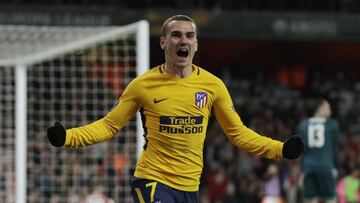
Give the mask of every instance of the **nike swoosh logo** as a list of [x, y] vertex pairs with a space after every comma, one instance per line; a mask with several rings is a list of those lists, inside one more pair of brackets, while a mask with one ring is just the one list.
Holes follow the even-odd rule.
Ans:
[[155, 97], [154, 102], [155, 104], [163, 101], [168, 99], [169, 98], [165, 98], [157, 100]]

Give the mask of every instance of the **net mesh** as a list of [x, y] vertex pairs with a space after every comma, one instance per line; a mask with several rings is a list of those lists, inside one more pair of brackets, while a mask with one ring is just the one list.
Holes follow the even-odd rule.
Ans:
[[[113, 140], [79, 149], [61, 148], [51, 147], [46, 138], [46, 128], [53, 125], [54, 121], [59, 121], [67, 128], [83, 125], [94, 121], [104, 116], [114, 105], [125, 87], [136, 75], [136, 34], [134, 33], [121, 35], [56, 55], [27, 66], [27, 184], [27, 202], [45, 203], [52, 202], [77, 203], [91, 193], [95, 186], [101, 186], [105, 194], [110, 197], [116, 202], [131, 202], [129, 185], [130, 175], [135, 167], [136, 157], [136, 119], [131, 120], [119, 133]], [[0, 30], [0, 59], [19, 58], [39, 52], [45, 52], [49, 49], [96, 35], [103, 32], [107, 32], [106, 28], [48, 28], [44, 27], [27, 29], [15, 27]], [[14, 192], [15, 128], [15, 87], [14, 67], [0, 66], [0, 136], [0, 156], [6, 158], [1, 158], [0, 175], [0, 202], [14, 202], [15, 196]]]

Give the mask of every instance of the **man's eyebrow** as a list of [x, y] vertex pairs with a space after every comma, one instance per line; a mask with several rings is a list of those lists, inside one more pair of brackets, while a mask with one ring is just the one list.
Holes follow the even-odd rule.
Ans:
[[171, 34], [181, 34], [183, 32], [176, 30], [175, 30], [170, 33]]
[[[182, 31], [175, 30], [170, 33], [171, 34], [182, 34]], [[195, 31], [188, 31], [190, 32], [185, 32], [186, 35], [191, 34], [195, 34]]]

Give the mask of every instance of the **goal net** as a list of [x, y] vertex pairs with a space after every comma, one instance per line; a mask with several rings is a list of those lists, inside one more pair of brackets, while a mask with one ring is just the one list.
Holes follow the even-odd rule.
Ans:
[[79, 149], [61, 148], [51, 147], [46, 138], [46, 128], [59, 121], [67, 128], [83, 125], [94, 121], [104, 116], [115, 104], [125, 87], [133, 78], [147, 70], [149, 66], [149, 25], [145, 20], [124, 26], [90, 27], [32, 26], [0, 25], [0, 163], [0, 202], [9, 203], [47, 203], [51, 202], [70, 203], [78, 203], [97, 186], [101, 186], [105, 194], [110, 197], [116, 202], [131, 202], [129, 182], [136, 163], [137, 155], [141, 151], [142, 141], [142, 126], [138, 115], [127, 124], [113, 140]]

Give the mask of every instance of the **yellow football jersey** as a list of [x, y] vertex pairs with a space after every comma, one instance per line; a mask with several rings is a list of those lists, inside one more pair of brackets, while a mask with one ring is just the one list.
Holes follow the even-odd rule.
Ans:
[[267, 158], [276, 159], [282, 158], [282, 142], [259, 135], [244, 125], [235, 110], [230, 96], [223, 82], [218, 78], [200, 67], [193, 65], [193, 73], [187, 78], [178, 78], [163, 70], [163, 65], [154, 68], [133, 80], [127, 87], [116, 106], [103, 118], [91, 124], [67, 130], [65, 146], [80, 147], [101, 142], [110, 139], [140, 110], [144, 126], [146, 143], [136, 167], [135, 176], [139, 178], [143, 178], [157, 181], [179, 190], [188, 191], [198, 191], [203, 165], [203, 148], [208, 122], [212, 112], [232, 143], [242, 149]]

